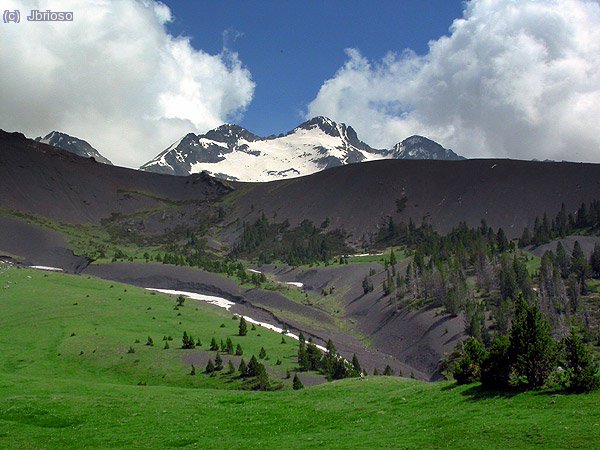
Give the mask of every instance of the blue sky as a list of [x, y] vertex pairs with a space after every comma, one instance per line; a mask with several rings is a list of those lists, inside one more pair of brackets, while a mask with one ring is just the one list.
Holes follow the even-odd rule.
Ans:
[[400, 52], [407, 48], [424, 55], [428, 49], [428, 42], [448, 33], [452, 21], [462, 15], [462, 1], [453, 0], [317, 1], [202, 1], [168, 0], [163, 2], [170, 7], [174, 20], [166, 26], [171, 34], [189, 36], [193, 46], [212, 54], [220, 52], [223, 48], [225, 32], [228, 47], [239, 54], [239, 58], [251, 73], [256, 86], [252, 102], [240, 120], [240, 125], [259, 135], [277, 134], [288, 131], [303, 121], [308, 103], [314, 99], [324, 81], [332, 77], [347, 59], [344, 48], [358, 48], [368, 59], [379, 60], [390, 51]]
[[[201, 134], [225, 122], [235, 122], [262, 136], [289, 131], [310, 116], [321, 115], [351, 125], [363, 141], [376, 148], [388, 148], [414, 134], [423, 135], [464, 156], [585, 161], [600, 161], [600, 0], [398, 0], [392, 1], [288, 0], [266, 1], [216, 0], [110, 0], [99, 2], [84, 0], [60, 0], [65, 10], [75, 11], [75, 20], [67, 23], [13, 23], [0, 25], [0, 127], [35, 137], [56, 130], [85, 139], [115, 163], [135, 168], [145, 163], [189, 132]], [[57, 0], [1, 0], [7, 10], [53, 9]], [[224, 40], [230, 52], [223, 52]]]

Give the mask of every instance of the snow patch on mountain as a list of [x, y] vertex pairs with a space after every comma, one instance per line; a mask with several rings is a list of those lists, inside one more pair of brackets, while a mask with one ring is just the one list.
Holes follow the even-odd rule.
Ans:
[[329, 168], [343, 165], [388, 158], [401, 159], [462, 159], [453, 152], [426, 138], [414, 136], [387, 150], [373, 149], [359, 139], [354, 129], [342, 123], [339, 124], [325, 117], [315, 117], [285, 134], [263, 138], [255, 135], [241, 127], [230, 124], [223, 125], [202, 135], [188, 134], [170, 146], [155, 158], [142, 166], [141, 170], [187, 176], [192, 173], [207, 172], [214, 176], [230, 180], [261, 182], [307, 175]]
[[92, 157], [97, 161], [106, 164], [112, 165], [111, 161], [110, 161], [102, 155], [86, 141], [57, 131], [52, 131], [52, 132], [43, 137], [37, 137], [35, 140], [39, 142], [57, 147], [79, 156], [88, 158]]

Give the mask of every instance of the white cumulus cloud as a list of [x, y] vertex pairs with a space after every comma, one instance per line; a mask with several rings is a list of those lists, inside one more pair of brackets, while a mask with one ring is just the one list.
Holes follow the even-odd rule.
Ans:
[[[170, 8], [160, 2], [127, 0], [113, 1], [102, 0], [32, 1], [9, 0], [2, 3], [3, 9], [21, 10], [21, 23], [0, 24], [0, 128], [21, 131], [32, 137], [58, 130], [87, 140], [103, 154], [117, 164], [136, 167], [148, 161], [169, 144], [189, 131], [205, 131], [226, 121], [237, 119], [252, 100], [255, 85], [248, 70], [244, 67], [237, 54], [226, 49], [215, 55], [193, 48], [188, 38], [170, 36], [164, 26], [172, 20]], [[25, 17], [31, 9], [73, 11], [73, 22], [26, 22]]]
[[390, 52], [382, 61], [369, 61], [356, 49], [347, 50], [348, 60], [332, 78], [326, 81], [308, 107], [307, 116], [322, 115], [354, 125], [361, 138], [372, 145], [388, 147], [412, 134], [421, 134], [430, 137], [468, 157], [545, 158], [600, 162], [600, 3], [596, 0], [471, 0], [465, 4], [463, 17], [452, 22], [449, 35], [430, 42], [427, 54], [417, 55], [408, 49], [398, 53]]

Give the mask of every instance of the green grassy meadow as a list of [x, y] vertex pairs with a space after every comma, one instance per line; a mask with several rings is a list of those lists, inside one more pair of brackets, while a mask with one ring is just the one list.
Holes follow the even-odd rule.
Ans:
[[[550, 392], [499, 394], [482, 392], [477, 385], [456, 386], [452, 383], [428, 383], [394, 377], [369, 377], [345, 380], [293, 391], [282, 373], [295, 368], [296, 342], [290, 339], [282, 345], [281, 335], [259, 327], [244, 337], [237, 336], [237, 322], [226, 310], [189, 300], [176, 311], [174, 297], [92, 278], [0, 266], [0, 448], [74, 448], [91, 447], [114, 448], [317, 448], [438, 448], [600, 448], [600, 392], [572, 396]], [[183, 330], [202, 340], [202, 351], [207, 351], [211, 337], [241, 343], [246, 361], [264, 346], [270, 359], [265, 362], [273, 379], [283, 383], [282, 390], [267, 392], [240, 390], [242, 383], [235, 375], [207, 376], [200, 367], [192, 377], [185, 355], [198, 350], [180, 350]], [[165, 351], [163, 336], [174, 337]], [[154, 346], [145, 346], [148, 335], [153, 338]]]

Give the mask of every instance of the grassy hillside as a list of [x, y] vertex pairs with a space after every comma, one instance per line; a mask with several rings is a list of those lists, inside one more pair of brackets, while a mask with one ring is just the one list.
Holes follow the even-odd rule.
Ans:
[[[232, 339], [243, 346], [244, 356], [258, 353], [261, 346], [267, 349], [269, 370], [274, 378], [295, 365], [296, 345], [291, 341], [281, 345], [281, 335], [259, 328], [245, 337], [236, 337], [237, 325], [229, 313], [212, 306], [186, 301], [185, 306], [175, 311], [172, 297], [91, 278], [13, 268], [0, 271], [0, 448], [150, 447], [161, 448], [186, 447], [217, 448], [266, 447], [311, 448], [317, 446], [355, 448], [393, 447], [542, 448], [593, 447], [600, 445], [600, 393], [570, 397], [546, 392], [493, 395], [482, 393], [476, 385], [457, 387], [449, 383], [432, 384], [392, 377], [368, 377], [324, 384], [298, 391], [286, 389], [269, 393], [232, 390], [241, 384], [234, 376], [189, 375], [190, 366], [186, 359], [192, 353], [205, 353], [211, 337]], [[179, 350], [183, 329], [202, 339], [202, 350]], [[164, 350], [163, 336], [173, 336], [170, 349]], [[149, 335], [154, 339], [154, 347], [144, 345]], [[282, 366], [274, 366], [275, 359], [281, 359]], [[137, 386], [141, 380], [148, 386]], [[135, 353], [126, 353], [133, 346]]]

